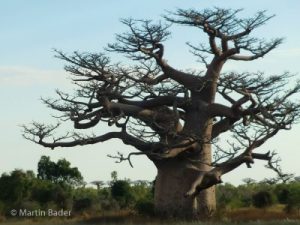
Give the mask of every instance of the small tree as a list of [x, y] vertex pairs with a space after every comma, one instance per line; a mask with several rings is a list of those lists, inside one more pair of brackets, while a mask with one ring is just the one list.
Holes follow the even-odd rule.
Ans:
[[287, 199], [287, 203], [286, 210], [289, 212], [296, 210], [298, 214], [299, 217], [300, 215], [300, 183], [294, 182], [296, 183], [291, 183], [289, 186], [289, 193]]
[[[132, 155], [146, 155], [156, 166], [158, 172], [155, 185], [155, 212], [168, 216], [190, 217], [209, 216], [216, 208], [214, 185], [222, 182], [221, 177], [243, 164], [250, 167], [254, 160], [271, 160], [271, 154], [256, 152], [266, 141], [273, 137], [281, 130], [288, 130], [299, 117], [300, 104], [292, 99], [300, 90], [300, 82], [285, 87], [292, 77], [289, 73], [267, 76], [262, 72], [223, 72], [223, 66], [228, 62], [252, 61], [263, 57], [282, 43], [282, 38], [277, 38], [267, 41], [252, 37], [253, 32], [274, 16], [268, 16], [265, 11], [260, 11], [250, 18], [239, 18], [240, 10], [214, 8], [198, 11], [193, 9], [187, 10], [179, 9], [164, 16], [166, 23], [154, 23], [148, 20], [123, 19], [122, 23], [128, 28], [128, 32], [116, 35], [116, 43], [109, 44], [106, 50], [127, 56], [133, 63], [112, 63], [106, 53], [75, 53], [70, 55], [57, 50], [57, 57], [69, 64], [64, 68], [72, 75], [74, 83], [78, 88], [74, 96], [58, 91], [59, 100], [46, 99], [42, 101], [51, 108], [60, 112], [62, 121], [73, 121], [75, 129], [88, 129], [103, 123], [116, 128], [101, 134], [83, 135], [79, 133], [69, 132], [65, 136], [53, 137], [53, 133], [59, 125], [49, 126], [34, 122], [32, 127], [24, 127], [24, 137], [48, 148], [67, 147], [99, 143], [113, 139], [120, 139], [124, 144], [133, 146], [137, 151], [126, 156], [119, 154], [118, 159], [128, 161], [132, 165], [130, 160]], [[185, 25], [197, 29], [206, 35], [208, 45], [201, 44], [195, 45], [188, 43], [192, 53], [203, 63], [195, 70], [184, 70], [182, 65], [172, 66], [166, 58], [164, 42], [170, 37], [169, 24]], [[231, 133], [234, 137], [228, 149], [217, 145], [218, 137], [225, 132]], [[178, 58], [182, 56], [178, 51]]]
[[256, 183], [256, 180], [255, 180], [251, 178], [244, 178], [242, 181], [247, 185], [251, 185]]
[[112, 170], [111, 175], [112, 182], [114, 182], [118, 180], [118, 176], [117, 171], [113, 171]]
[[44, 180], [48, 180], [55, 183], [62, 183], [74, 186], [82, 185], [83, 183], [83, 178], [77, 167], [70, 167], [71, 164], [65, 159], [61, 159], [57, 161], [57, 163], [51, 161], [49, 156], [42, 156], [39, 162], [38, 163], [38, 173], [37, 177], [40, 179]]
[[31, 184], [34, 178], [34, 174], [30, 171], [25, 172], [21, 170], [15, 169], [9, 174], [5, 174], [7, 173], [2, 174], [0, 178], [0, 201], [4, 203], [5, 203], [6, 207], [10, 207], [17, 206], [23, 201], [28, 198], [30, 193], [29, 194]]
[[118, 180], [114, 182], [113, 182], [111, 186], [111, 194], [114, 199], [118, 202], [120, 207], [122, 208], [126, 208], [130, 207], [134, 199], [131, 188], [130, 183], [126, 180]]
[[104, 181], [92, 181], [91, 184], [96, 185], [98, 193], [99, 193], [100, 189], [105, 183]]

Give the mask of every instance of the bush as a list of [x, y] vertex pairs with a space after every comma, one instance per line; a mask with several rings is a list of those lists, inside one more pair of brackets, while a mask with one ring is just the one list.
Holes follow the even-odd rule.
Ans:
[[116, 211], [120, 210], [120, 207], [118, 203], [115, 199], [105, 199], [107, 200], [102, 200], [100, 201], [101, 209], [105, 211]]
[[134, 199], [132, 192], [131, 187], [128, 181], [124, 180], [118, 180], [114, 182], [113, 181], [111, 188], [111, 192], [112, 196], [119, 204], [121, 208], [126, 208], [130, 207]]
[[288, 195], [287, 202], [286, 211], [288, 212], [292, 212], [297, 211], [298, 215], [300, 215], [300, 184], [298, 183], [292, 183], [291, 185], [290, 183], [289, 193], [289, 197]]
[[5, 207], [4, 203], [0, 201], [0, 217], [4, 215], [5, 213]]
[[35, 201], [23, 201], [19, 206], [18, 208], [27, 209], [28, 211], [32, 211], [41, 209], [41, 207], [39, 203]]
[[93, 204], [92, 199], [88, 198], [81, 198], [83, 199], [78, 199], [74, 200], [73, 205], [73, 210], [79, 212], [80, 210], [80, 212], [91, 208]]
[[153, 186], [149, 185], [149, 182], [140, 181], [136, 181], [132, 187], [131, 185], [132, 194], [134, 198], [135, 202], [137, 202], [141, 200], [148, 199], [153, 199], [154, 195], [153, 197], [152, 190], [151, 191], [152, 187]]
[[98, 191], [92, 188], [78, 188], [74, 190], [73, 199], [73, 207], [74, 211], [80, 212], [88, 210], [91, 211], [96, 211], [100, 209], [100, 200]]
[[44, 180], [36, 180], [32, 188], [31, 193], [31, 200], [39, 202], [44, 208], [49, 202], [51, 202], [55, 203], [56, 207], [54, 208], [62, 208], [66, 209], [71, 208], [72, 202], [72, 191], [69, 186], [58, 184], [51, 183], [50, 181]]
[[216, 191], [216, 195], [219, 209], [228, 208], [232, 209], [233, 208], [239, 208], [244, 206], [244, 200], [246, 197], [244, 193], [246, 192], [244, 191], [239, 192], [239, 188], [240, 188], [241, 190], [242, 186], [238, 188], [228, 183], [226, 183], [222, 185], [218, 185]]
[[280, 184], [278, 185], [277, 185], [274, 191], [278, 201], [281, 204], [287, 204], [288, 198], [289, 194], [290, 196], [289, 185], [287, 184]]
[[27, 177], [27, 173], [21, 170], [16, 169], [9, 174], [3, 174], [0, 178], [0, 200], [7, 205], [10, 204], [17, 204], [21, 202], [28, 197], [29, 185], [31, 181], [31, 177]]
[[50, 201], [45, 204], [44, 205], [42, 208], [46, 210], [51, 209], [56, 210], [58, 210], [62, 209], [58, 207], [56, 203], [57, 202], [51, 201]]
[[274, 202], [274, 200], [271, 194], [267, 191], [260, 191], [255, 194], [254, 194], [252, 199], [253, 201], [253, 205], [258, 208], [265, 208], [272, 205]]
[[137, 212], [138, 213], [142, 215], [147, 215], [151, 216], [154, 215], [154, 205], [153, 201], [149, 200], [141, 200], [136, 203], [135, 208]]
[[43, 205], [44, 205], [48, 202], [52, 201], [54, 198], [53, 194], [54, 190], [54, 184], [49, 181], [38, 180], [37, 179], [32, 188], [32, 191], [31, 198], [36, 201]]

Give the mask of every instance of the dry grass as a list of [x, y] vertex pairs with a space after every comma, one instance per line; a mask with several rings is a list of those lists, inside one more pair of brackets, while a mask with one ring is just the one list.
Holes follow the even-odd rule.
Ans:
[[2, 225], [64, 225], [62, 224], [70, 225], [74, 225], [78, 224], [79, 225], [77, 222], [73, 221], [68, 221], [60, 219], [50, 219], [52, 220], [44, 219], [24, 219], [20, 220], [8, 220], [1, 222], [0, 223]]
[[38, 221], [28, 220], [24, 220], [22, 221], [10, 221], [2, 223], [0, 223], [2, 225], [63, 225], [61, 224], [68, 225], [122, 225], [175, 225], [299, 225], [300, 221], [287, 220], [281, 221], [263, 221], [241, 222], [166, 222], [166, 221], [161, 223], [157, 222], [141, 222], [137, 223], [133, 222], [124, 222], [126, 221], [115, 223], [105, 223], [99, 222], [93, 221], [95, 222], [65, 221]]
[[136, 216], [129, 212], [123, 211], [111, 213], [95, 217], [91, 215], [85, 214], [71, 218], [34, 218], [18, 220], [17, 218], [9, 219], [5, 220], [5, 219], [0, 220], [0, 225], [72, 225], [300, 225], [300, 218], [294, 215], [284, 213], [283, 206], [277, 205], [269, 209], [243, 208], [224, 212], [211, 220], [203, 222], [190, 222], [171, 220], [164, 220], [152, 218], [148, 218]]
[[[247, 208], [243, 208], [226, 212], [224, 213], [224, 217], [227, 218], [232, 221], [255, 221], [259, 220], [262, 221], [266, 221], [283, 220], [281, 221], [288, 220], [298, 220], [300, 219], [298, 215], [296, 214], [288, 214], [284, 212], [283, 207], [284, 206], [278, 205], [274, 206], [274, 207], [267, 209]], [[300, 225], [300, 220], [299, 223]]]

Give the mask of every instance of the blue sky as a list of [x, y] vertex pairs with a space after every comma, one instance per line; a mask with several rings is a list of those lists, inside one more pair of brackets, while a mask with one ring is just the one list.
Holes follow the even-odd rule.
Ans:
[[[38, 99], [42, 96], [53, 96], [54, 90], [58, 88], [64, 90], [72, 88], [67, 79], [67, 75], [63, 70], [64, 63], [53, 57], [53, 47], [68, 52], [76, 50], [82, 51], [101, 52], [108, 42], [114, 42], [114, 34], [124, 31], [125, 27], [119, 22], [120, 18], [142, 18], [158, 20], [165, 10], [173, 10], [177, 8], [190, 8], [201, 9], [215, 6], [229, 8], [245, 8], [240, 16], [248, 16], [259, 10], [267, 9], [269, 13], [278, 15], [255, 33], [259, 36], [267, 38], [285, 37], [284, 43], [266, 57], [255, 62], [230, 63], [223, 69], [242, 71], [266, 71], [266, 73], [281, 73], [287, 70], [297, 74], [300, 70], [299, 60], [300, 56], [300, 32], [298, 28], [300, 19], [300, 0], [291, 0], [237, 1], [205, 0], [201, 1], [163, 0], [140, 1], [134, 0], [53, 0], [49, 1], [27, 0], [1, 0], [0, 5], [0, 97], [1, 101], [0, 122], [1, 126], [0, 135], [0, 173], [18, 168], [36, 170], [36, 165], [41, 155], [49, 155], [55, 160], [63, 157], [79, 168], [88, 182], [95, 180], [109, 180], [111, 171], [117, 170], [120, 176], [135, 179], [154, 179], [156, 171], [153, 165], [144, 158], [138, 158], [133, 161], [136, 168], [130, 168], [126, 163], [114, 165], [113, 160], [105, 156], [118, 151], [128, 152], [131, 148], [116, 141], [90, 146], [67, 149], [59, 149], [52, 151], [41, 147], [25, 140], [21, 137], [21, 130], [18, 125], [31, 122], [32, 120], [51, 121], [50, 112]], [[166, 44], [166, 56], [170, 63], [180, 68], [201, 68], [194, 57], [188, 53], [188, 49], [185, 45], [186, 40], [194, 43], [206, 41], [200, 33], [190, 28], [172, 26], [172, 37]], [[299, 124], [293, 130], [281, 133], [273, 140], [267, 143], [261, 150], [278, 150], [283, 160], [282, 165], [285, 170], [300, 175], [300, 165], [298, 161], [300, 155]], [[259, 180], [265, 177], [274, 175], [271, 171], [265, 170], [262, 163], [257, 162], [253, 169], [247, 169], [243, 166], [234, 172], [224, 177], [225, 181], [239, 183], [242, 178], [249, 177]], [[124, 58], [113, 55], [113, 59], [120, 60]]]

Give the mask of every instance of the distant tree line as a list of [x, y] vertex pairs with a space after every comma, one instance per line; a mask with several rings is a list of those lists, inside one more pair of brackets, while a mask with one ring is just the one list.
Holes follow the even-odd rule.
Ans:
[[[127, 179], [118, 179], [118, 175], [116, 171], [111, 172], [111, 179], [105, 186], [103, 181], [95, 181], [90, 184], [97, 185], [97, 188], [87, 187], [78, 168], [74, 167], [65, 159], [61, 159], [56, 162], [51, 161], [48, 156], [42, 156], [38, 163], [37, 175], [31, 170], [25, 171], [16, 169], [9, 173], [3, 173], [0, 178], [0, 216], [10, 216], [10, 209], [44, 210], [51, 209], [60, 209], [71, 210], [73, 216], [84, 214], [95, 215], [104, 214], [108, 212], [115, 212], [119, 210], [126, 210], [136, 214], [151, 215], [154, 213], [154, 182], [142, 181], [136, 181], [132, 182]], [[266, 180], [258, 182], [252, 179], [245, 179], [243, 184], [238, 186], [234, 186], [228, 183], [217, 186], [217, 192], [218, 208], [221, 210], [229, 210], [247, 207], [253, 207], [265, 209], [276, 204], [282, 204], [286, 213], [297, 212], [300, 216], [300, 180], [298, 179], [284, 183], [271, 183]]]
[[284, 206], [284, 210], [288, 213], [297, 212], [300, 216], [300, 181], [297, 179], [284, 183], [271, 183], [266, 180], [260, 181], [262, 182], [257, 182], [251, 179], [244, 179], [245, 184], [237, 186], [227, 183], [217, 186], [217, 197], [220, 208], [227, 210], [246, 207], [267, 208], [271, 206], [276, 204], [280, 204]]
[[91, 182], [99, 188], [87, 187], [79, 170], [75, 167], [71, 167], [71, 163], [64, 159], [61, 159], [56, 162], [51, 161], [48, 156], [42, 156], [38, 163], [37, 174], [30, 170], [26, 171], [16, 169], [9, 173], [3, 173], [0, 178], [0, 216], [10, 216], [10, 209], [44, 210], [51, 209], [58, 209], [72, 210], [72, 215], [83, 213], [96, 214], [105, 212], [125, 209], [129, 209], [141, 213], [146, 213], [148, 214], [153, 212], [153, 190], [151, 182], [141, 181], [131, 182], [128, 180], [119, 180], [117, 177], [117, 172], [113, 171], [111, 175], [112, 179], [108, 182], [108, 186], [103, 186], [104, 182]]

